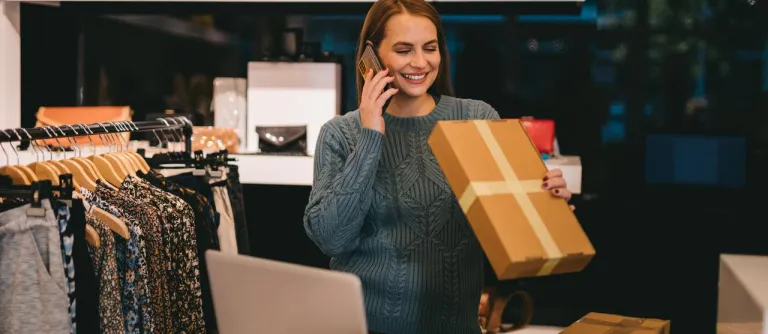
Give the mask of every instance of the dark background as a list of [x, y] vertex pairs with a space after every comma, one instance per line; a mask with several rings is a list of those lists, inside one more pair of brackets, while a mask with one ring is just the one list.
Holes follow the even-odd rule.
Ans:
[[[489, 101], [506, 118], [526, 115], [557, 120], [557, 135], [564, 153], [581, 155], [584, 167], [583, 194], [575, 198], [577, 214], [599, 254], [582, 273], [507, 282], [532, 292], [536, 303], [535, 324], [566, 325], [590, 311], [671, 319], [676, 333], [714, 333], [719, 253], [768, 254], [763, 211], [767, 186], [768, 54], [768, 2], [740, 0], [602, 0], [588, 1], [581, 9], [569, 4], [482, 4], [442, 6], [458, 96]], [[290, 8], [272, 4], [143, 4], [65, 3], [59, 8], [22, 4], [22, 127], [33, 127], [38, 106], [128, 104], [135, 110], [134, 121], [170, 109], [195, 115], [195, 124], [211, 124], [209, 105], [212, 78], [220, 76], [245, 76], [247, 61], [263, 59], [275, 46], [275, 37], [286, 27], [303, 27], [305, 40], [321, 42], [323, 49], [341, 58], [345, 68], [345, 111], [354, 109], [354, 73], [348, 69], [367, 5], [298, 5]], [[325, 268], [329, 261], [306, 236], [301, 222], [310, 187], [245, 185], [245, 196], [252, 255]], [[148, 15], [186, 27], [187, 31], [216, 31], [215, 37], [186, 36], [135, 24]]]

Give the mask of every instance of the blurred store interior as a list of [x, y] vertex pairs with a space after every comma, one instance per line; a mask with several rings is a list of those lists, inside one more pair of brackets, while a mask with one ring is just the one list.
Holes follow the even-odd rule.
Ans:
[[[505, 118], [529, 117], [554, 119], [561, 153], [582, 157], [582, 192], [573, 199], [578, 217], [598, 252], [585, 272], [509, 282], [533, 293], [535, 300], [534, 324], [568, 325], [589, 311], [670, 319], [677, 333], [711, 333], [716, 307], [719, 253], [768, 254], [767, 234], [762, 232], [768, 175], [768, 0], [589, 0], [577, 7], [571, 4], [535, 5], [528, 3], [471, 6], [466, 3], [440, 6], [446, 28], [457, 96], [487, 101]], [[341, 113], [356, 109], [354, 51], [367, 5], [331, 3], [297, 6], [256, 3], [63, 3], [57, 6], [21, 4], [21, 127], [34, 127], [39, 106], [130, 105], [134, 121], [152, 119], [169, 112], [190, 117], [199, 126], [214, 125], [214, 77], [247, 78], [249, 61], [320, 61], [341, 64]], [[328, 260], [306, 236], [302, 222], [310, 186], [245, 184], [245, 198], [252, 255], [325, 268]], [[288, 34], [294, 44], [290, 55], [285, 46]]]

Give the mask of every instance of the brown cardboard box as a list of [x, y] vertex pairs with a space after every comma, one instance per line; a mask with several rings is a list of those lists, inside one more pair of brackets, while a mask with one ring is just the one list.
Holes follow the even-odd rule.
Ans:
[[564, 330], [560, 334], [670, 334], [670, 321], [657, 319], [648, 319], [627, 317], [615, 315], [591, 312]]
[[566, 201], [541, 188], [547, 169], [538, 152], [518, 119], [487, 121], [439, 121], [428, 140], [431, 148], [493, 268], [500, 280], [574, 272], [581, 271], [590, 261], [596, 252]]

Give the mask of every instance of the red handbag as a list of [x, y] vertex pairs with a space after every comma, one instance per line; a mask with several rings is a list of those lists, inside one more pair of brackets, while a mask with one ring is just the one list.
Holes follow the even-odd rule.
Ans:
[[539, 151], [540, 153], [552, 155], [554, 149], [555, 131], [555, 124], [554, 120], [544, 119], [535, 119], [531, 117], [525, 117], [520, 120], [525, 129], [532, 141]]

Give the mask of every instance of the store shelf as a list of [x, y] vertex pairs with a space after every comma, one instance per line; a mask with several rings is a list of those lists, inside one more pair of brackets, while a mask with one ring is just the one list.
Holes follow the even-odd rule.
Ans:
[[296, 186], [311, 186], [313, 179], [313, 157], [307, 156], [280, 156], [258, 155], [231, 155], [238, 160], [232, 163], [239, 166], [240, 183], [245, 184], [286, 185]]
[[[239, 166], [241, 183], [248, 184], [311, 186], [313, 179], [313, 157], [301, 156], [279, 156], [257, 155], [233, 155], [238, 161], [234, 163]], [[546, 165], [551, 169], [558, 168], [562, 170], [570, 191], [575, 194], [581, 193], [581, 185], [582, 169], [580, 157], [576, 156], [565, 156], [559, 158], [546, 160]]]

